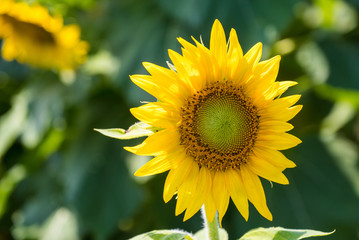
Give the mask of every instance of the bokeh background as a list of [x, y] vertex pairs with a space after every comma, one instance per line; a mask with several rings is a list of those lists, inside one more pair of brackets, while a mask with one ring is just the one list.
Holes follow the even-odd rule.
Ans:
[[91, 46], [87, 62], [79, 67], [75, 74], [41, 69], [0, 59], [0, 239], [41, 239], [45, 240], [80, 239], [108, 240], [125, 239], [150, 230], [179, 228], [194, 232], [202, 228], [200, 213], [184, 223], [182, 215], [175, 217], [175, 199], [166, 204], [162, 201], [162, 190], [166, 173], [154, 177], [138, 178], [133, 176], [134, 171], [149, 159], [133, 155], [123, 150], [123, 146], [133, 146], [142, 140], [122, 141], [108, 138], [94, 131], [93, 128], [130, 127], [136, 120], [129, 114], [129, 108], [140, 105], [140, 101], [154, 101], [152, 97], [130, 82], [129, 75], [145, 73], [141, 63], [147, 61], [163, 66], [169, 61], [167, 49], [181, 50], [176, 38], [180, 36], [190, 41], [190, 36], [200, 39], [208, 46], [211, 26], [216, 18], [221, 21], [228, 35], [231, 28], [236, 28], [244, 52], [259, 41], [265, 45], [262, 60], [278, 54], [283, 55], [278, 80], [296, 80], [299, 84], [289, 90], [287, 94], [302, 93], [300, 103], [305, 107], [292, 122], [296, 128], [291, 132], [304, 140], [301, 145], [284, 153], [297, 164], [297, 168], [285, 170], [291, 185], [284, 186], [263, 181], [269, 207], [275, 219], [271, 223], [259, 215], [251, 204], [249, 222], [243, 219], [231, 202], [222, 226], [229, 232], [229, 239], [237, 239], [250, 229], [258, 227], [280, 226], [288, 228], [305, 228], [336, 232], [332, 236], [321, 239], [359, 239], [359, 117], [359, 27], [358, 22], [359, 0], [220, 0], [38, 0], [53, 13], [62, 14], [66, 23], [78, 23], [82, 30], [82, 39], [88, 41]]

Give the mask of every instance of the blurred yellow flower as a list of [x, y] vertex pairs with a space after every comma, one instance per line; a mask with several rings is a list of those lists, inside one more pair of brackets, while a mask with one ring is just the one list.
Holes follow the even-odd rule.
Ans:
[[54, 17], [50, 16], [47, 9], [39, 5], [33, 5], [31, 6], [24, 2], [15, 2], [12, 0], [0, 0], [0, 36], [3, 40], [2, 53], [3, 58], [9, 61], [16, 59], [19, 63], [27, 63], [34, 66], [46, 68], [65, 69], [72, 69], [86, 60], [88, 43], [80, 40], [80, 28], [76, 25], [70, 25], [64, 26], [62, 17]]
[[276, 56], [268, 60], [259, 62], [262, 52], [262, 44], [258, 43], [244, 55], [234, 29], [230, 32], [228, 44], [222, 25], [216, 19], [212, 29], [209, 49], [193, 38], [195, 46], [181, 38], [177, 39], [182, 45], [182, 55], [169, 49], [169, 56], [173, 64], [169, 69], [149, 63], [143, 63], [150, 75], [136, 75], [130, 76], [133, 82], [157, 98], [159, 102], [153, 102], [131, 109], [131, 113], [139, 120], [158, 128], [157, 132], [147, 138], [139, 145], [124, 149], [139, 155], [157, 156], [137, 171], [134, 175], [141, 176], [156, 174], [169, 170], [163, 193], [164, 201], [168, 202], [175, 193], [177, 195], [176, 216], [185, 210], [184, 221], [191, 217], [204, 205], [208, 220], [212, 221], [217, 210], [221, 221], [228, 207], [230, 197], [244, 218], [249, 219], [248, 199], [262, 215], [272, 221], [272, 216], [267, 206], [265, 195], [259, 176], [273, 182], [288, 184], [288, 180], [282, 172], [287, 168], [295, 167], [294, 163], [286, 158], [279, 150], [291, 148], [300, 143], [299, 139], [287, 132], [294, 127], [286, 121], [292, 119], [301, 109], [301, 105], [293, 106], [299, 99], [301, 95], [296, 95], [280, 98], [283, 92], [297, 83], [290, 81], [276, 82], [279, 66], [280, 56]]

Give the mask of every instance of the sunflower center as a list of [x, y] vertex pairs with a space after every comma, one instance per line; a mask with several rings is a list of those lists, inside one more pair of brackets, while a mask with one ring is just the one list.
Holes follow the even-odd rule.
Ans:
[[218, 96], [214, 95], [209, 97], [206, 101], [203, 102], [197, 112], [197, 121], [195, 124], [196, 130], [203, 139], [210, 147], [223, 151], [231, 151], [242, 144], [243, 139], [248, 127], [250, 124], [250, 120], [246, 111], [237, 99], [234, 99], [233, 96]]
[[179, 128], [181, 136], [181, 144], [185, 146], [188, 155], [192, 156], [200, 167], [206, 167], [210, 169], [223, 170], [230, 168], [237, 168], [246, 161], [255, 141], [258, 127], [258, 120], [257, 111], [248, 97], [243, 94], [243, 88], [234, 86], [231, 82], [216, 82], [199, 91], [187, 100], [181, 111], [182, 122]]
[[54, 37], [50, 32], [46, 31], [43, 27], [30, 23], [19, 20], [7, 14], [0, 14], [0, 18], [7, 24], [8, 24], [13, 28], [11, 29], [16, 29], [16, 33], [21, 35], [23, 37], [27, 37], [36, 40], [39, 44], [54, 45], [55, 41]]

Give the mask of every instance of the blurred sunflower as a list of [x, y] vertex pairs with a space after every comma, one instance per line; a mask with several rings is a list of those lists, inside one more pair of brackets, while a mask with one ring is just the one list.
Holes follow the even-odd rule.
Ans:
[[47, 9], [39, 5], [34, 5], [30, 6], [24, 2], [15, 2], [12, 0], [0, 0], [0, 38], [3, 38], [2, 55], [4, 59], [10, 61], [15, 59], [21, 63], [27, 63], [38, 67], [62, 69], [72, 69], [85, 61], [88, 49], [88, 45], [85, 41], [80, 41], [80, 28], [76, 25], [63, 26], [63, 19], [60, 17], [51, 17]]
[[166, 203], [177, 193], [176, 216], [185, 210], [184, 221], [192, 217], [204, 204], [208, 221], [212, 221], [218, 210], [220, 223], [231, 198], [242, 215], [247, 221], [249, 215], [248, 200], [252, 203], [262, 216], [272, 221], [272, 216], [267, 206], [265, 195], [259, 176], [281, 184], [288, 184], [288, 180], [282, 172], [287, 168], [295, 167], [295, 164], [278, 151], [294, 147], [302, 141], [287, 132], [294, 127], [286, 121], [292, 119], [301, 109], [301, 105], [292, 106], [299, 100], [300, 95], [296, 95], [280, 98], [281, 94], [297, 83], [292, 81], [275, 82], [279, 69], [280, 55], [259, 63], [262, 51], [262, 43], [257, 43], [244, 56], [234, 28], [230, 33], [228, 46], [222, 25], [216, 19], [212, 29], [209, 49], [193, 38], [195, 46], [179, 37], [179, 41], [183, 47], [181, 55], [169, 49], [169, 55], [173, 65], [168, 69], [149, 63], [143, 63], [150, 75], [134, 75], [130, 78], [137, 85], [158, 99], [158, 102], [153, 102], [131, 109], [131, 113], [139, 120], [157, 128], [157, 132], [145, 139], [143, 143], [133, 147], [125, 147], [128, 151], [140, 155], [156, 156], [136, 172], [135, 176], [144, 176], [169, 171], [165, 184], [163, 197]]

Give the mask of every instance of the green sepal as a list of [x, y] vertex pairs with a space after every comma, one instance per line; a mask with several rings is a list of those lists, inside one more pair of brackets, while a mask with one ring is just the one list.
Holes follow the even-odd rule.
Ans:
[[331, 234], [335, 232], [336, 231], [328, 232], [323, 232], [314, 230], [302, 229], [287, 229], [280, 227], [273, 227], [269, 228], [259, 228], [251, 230], [242, 236], [239, 240], [293, 240], [297, 240], [311, 237], [326, 236]]
[[138, 138], [151, 135], [160, 129], [147, 124], [142, 122], [138, 122], [133, 125], [127, 130], [119, 128], [101, 129], [94, 129], [94, 130], [99, 132], [104, 135], [110, 137], [123, 140], [127, 139], [131, 139]]
[[134, 237], [129, 240], [194, 240], [194, 238], [187, 232], [186, 232], [179, 230], [153, 230], [155, 231], [148, 232]]
[[[207, 240], [208, 238], [206, 229], [204, 229], [206, 228], [202, 229], [195, 233], [194, 237], [196, 238], [194, 239], [201, 240]], [[219, 228], [219, 239], [222, 240], [228, 240], [228, 234], [226, 230], [222, 228]]]

